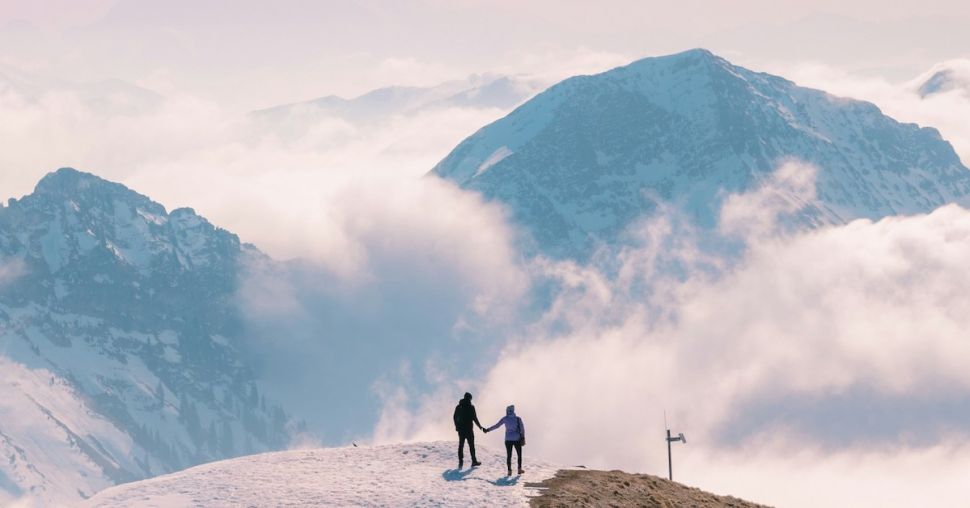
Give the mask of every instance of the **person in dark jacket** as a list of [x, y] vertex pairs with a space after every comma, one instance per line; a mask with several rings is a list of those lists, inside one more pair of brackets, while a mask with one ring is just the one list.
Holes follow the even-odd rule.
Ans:
[[513, 447], [515, 449], [518, 461], [518, 474], [521, 475], [525, 473], [522, 467], [522, 447], [525, 443], [525, 430], [523, 420], [515, 414], [515, 409], [514, 405], [509, 405], [506, 409], [506, 414], [498, 423], [483, 431], [487, 433], [501, 426], [505, 425], [505, 445], [507, 453], [507, 458], [508, 476], [512, 476], [512, 464], [511, 459]]
[[475, 408], [471, 403], [472, 399], [472, 395], [466, 392], [463, 399], [460, 400], [454, 411], [454, 424], [459, 437], [458, 457], [459, 461], [458, 469], [463, 468], [463, 454], [464, 444], [467, 439], [468, 444], [473, 467], [481, 465], [476, 458], [474, 431], [474, 426], [478, 426], [479, 430], [484, 430], [478, 420]]

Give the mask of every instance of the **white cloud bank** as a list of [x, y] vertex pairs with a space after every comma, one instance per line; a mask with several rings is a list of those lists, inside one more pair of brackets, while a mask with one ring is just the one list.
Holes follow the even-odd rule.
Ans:
[[[261, 368], [268, 391], [294, 413], [310, 421], [310, 429], [327, 444], [344, 443], [368, 434], [379, 410], [380, 401], [373, 390], [374, 382], [398, 382], [398, 372], [416, 371], [418, 379], [406, 379], [416, 391], [423, 383], [424, 366], [429, 363], [466, 364], [475, 362], [474, 353], [492, 347], [483, 338], [483, 330], [499, 328], [513, 321], [531, 283], [514, 247], [515, 234], [499, 207], [482, 202], [480, 198], [436, 178], [359, 178], [349, 180], [320, 205], [333, 229], [299, 231], [307, 237], [298, 241], [312, 259], [283, 265], [257, 266], [243, 282], [241, 295], [244, 313], [255, 340], [249, 346]], [[293, 225], [307, 224], [305, 217], [294, 219]]]
[[[107, 83], [85, 85], [60, 83], [56, 86], [29, 78], [7, 79], [0, 75], [0, 167], [4, 167], [0, 184], [12, 198], [28, 193], [44, 173], [66, 165], [123, 183], [170, 207], [191, 206], [219, 226], [225, 227], [277, 257], [310, 257], [345, 270], [356, 249], [343, 230], [348, 215], [356, 215], [363, 207], [353, 199], [401, 201], [413, 198], [415, 192], [444, 195], [412, 181], [426, 172], [465, 136], [505, 113], [498, 108], [443, 108], [387, 118], [378, 124], [355, 125], [334, 117], [316, 118], [293, 136], [260, 123], [258, 119], [224, 110], [215, 104], [189, 96], [162, 97], [137, 87]], [[438, 204], [425, 195], [419, 207], [427, 211]]]
[[[499, 208], [438, 179], [420, 177], [465, 136], [504, 113], [493, 107], [433, 108], [359, 125], [334, 117], [317, 117], [291, 134], [250, 116], [233, 114], [216, 105], [190, 97], [162, 97], [128, 85], [82, 85], [0, 77], [0, 182], [11, 197], [27, 193], [44, 173], [61, 166], [72, 166], [124, 184], [172, 208], [186, 205], [278, 259], [301, 258], [306, 264], [282, 278], [279, 273], [246, 281], [241, 300], [263, 340], [251, 345], [277, 395], [301, 416], [333, 415], [335, 406], [345, 408], [342, 424], [327, 427], [366, 433], [379, 403], [370, 385], [399, 358], [416, 362], [457, 349], [454, 339], [485, 321], [498, 322], [528, 285], [512, 243], [515, 234]], [[295, 386], [321, 387], [312, 403]], [[357, 436], [320, 433], [334, 444]], [[353, 391], [341, 390], [340, 383], [353, 383]]]
[[[738, 261], [717, 267], [691, 241], [692, 231], [678, 227], [668, 216], [644, 225], [645, 246], [624, 252], [622, 268], [610, 275], [596, 269], [565, 264], [540, 264], [536, 269], [563, 282], [566, 288], [548, 315], [513, 340], [490, 371], [474, 385], [479, 412], [490, 423], [507, 403], [515, 403], [530, 430], [527, 453], [565, 464], [623, 468], [661, 474], [666, 471], [663, 419], [665, 409], [674, 431], [687, 433], [689, 445], [675, 447], [677, 478], [688, 483], [783, 506], [908, 504], [905, 500], [933, 499], [947, 505], [966, 498], [965, 481], [952, 471], [965, 471], [970, 461], [957, 451], [969, 449], [966, 414], [943, 416], [934, 403], [970, 400], [970, 339], [970, 270], [970, 211], [947, 205], [929, 214], [853, 223], [792, 234], [761, 228], [738, 228], [738, 221], [769, 226], [775, 213], [793, 211], [788, 202], [765, 197], [788, 195], [813, 177], [812, 169], [790, 163], [761, 189], [729, 199], [722, 233], [740, 235], [746, 249]], [[408, 411], [403, 393], [390, 393], [376, 441], [450, 436], [449, 409], [464, 388], [450, 382], [422, 401], [423, 410]], [[832, 421], [788, 419], [790, 410], [816, 418], [817, 404], [859, 397], [859, 409], [831, 415]], [[867, 400], [888, 400], [890, 433], [870, 436], [867, 419], [887, 416], [867, 413]], [[688, 269], [686, 281], [668, 277], [655, 268], [673, 258]], [[907, 420], [906, 409], [915, 400], [930, 408], [924, 419]]]

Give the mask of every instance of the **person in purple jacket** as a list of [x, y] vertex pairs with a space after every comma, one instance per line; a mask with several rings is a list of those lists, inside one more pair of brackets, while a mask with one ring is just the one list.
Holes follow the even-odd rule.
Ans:
[[494, 425], [484, 430], [485, 434], [503, 425], [505, 426], [505, 445], [507, 453], [507, 458], [508, 476], [512, 475], [511, 457], [513, 447], [515, 448], [518, 461], [518, 475], [525, 473], [522, 467], [522, 448], [525, 444], [525, 431], [522, 419], [515, 414], [515, 408], [513, 404], [506, 407], [506, 415], [502, 418]]

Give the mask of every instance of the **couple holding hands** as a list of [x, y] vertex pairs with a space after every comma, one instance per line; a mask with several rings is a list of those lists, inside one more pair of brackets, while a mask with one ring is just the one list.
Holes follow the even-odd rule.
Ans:
[[464, 442], [468, 442], [473, 468], [482, 464], [477, 461], [474, 443], [474, 425], [486, 433], [505, 425], [505, 444], [507, 455], [508, 476], [512, 475], [511, 457], [513, 448], [515, 449], [518, 461], [518, 474], [523, 474], [522, 463], [522, 448], [525, 444], [525, 436], [524, 425], [521, 418], [516, 415], [514, 405], [509, 405], [506, 409], [506, 415], [499, 420], [496, 424], [486, 429], [479, 423], [475, 408], [471, 403], [472, 395], [466, 392], [455, 408], [454, 417], [455, 428], [459, 436], [459, 447], [458, 451], [459, 469], [463, 468], [464, 448]]

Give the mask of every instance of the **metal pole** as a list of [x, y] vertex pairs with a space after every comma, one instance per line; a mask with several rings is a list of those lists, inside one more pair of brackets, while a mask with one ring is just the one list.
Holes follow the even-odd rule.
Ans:
[[670, 479], [670, 481], [674, 481], [674, 461], [671, 457], [670, 452], [670, 429], [667, 429], [667, 473]]

